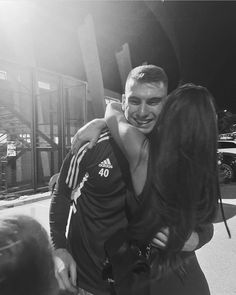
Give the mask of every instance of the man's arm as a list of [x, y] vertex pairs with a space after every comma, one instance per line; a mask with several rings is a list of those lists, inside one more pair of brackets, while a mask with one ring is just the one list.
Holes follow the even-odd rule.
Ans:
[[63, 164], [57, 181], [56, 188], [53, 193], [51, 202], [50, 211], [50, 233], [52, 242], [54, 249], [55, 273], [60, 288], [72, 292], [76, 292], [76, 263], [70, 254], [67, 249], [66, 228], [70, 210], [70, 202], [71, 190], [66, 183], [66, 179], [72, 155], [68, 154], [63, 162]]
[[67, 154], [67, 155], [63, 162], [57, 182], [52, 197], [50, 208], [49, 223], [50, 221], [50, 233], [52, 242], [54, 249], [61, 248], [67, 248], [67, 242], [65, 234], [70, 208], [70, 202], [71, 190], [66, 183], [66, 179], [70, 163], [71, 158], [72, 158], [71, 154]]

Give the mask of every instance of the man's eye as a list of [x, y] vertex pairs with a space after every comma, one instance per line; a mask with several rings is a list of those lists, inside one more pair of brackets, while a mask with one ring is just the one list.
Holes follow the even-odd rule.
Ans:
[[161, 100], [152, 100], [154, 101], [150, 101], [149, 104], [149, 105], [153, 106], [158, 105], [161, 103]]
[[129, 103], [134, 105], [138, 105], [139, 103], [139, 101], [135, 100], [130, 100]]

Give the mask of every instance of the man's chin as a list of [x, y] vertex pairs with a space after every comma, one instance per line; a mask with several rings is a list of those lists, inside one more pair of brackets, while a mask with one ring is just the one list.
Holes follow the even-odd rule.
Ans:
[[144, 134], [148, 134], [152, 131], [153, 127], [148, 127], [144, 126], [146, 127], [138, 127], [138, 131], [139, 129], [141, 133], [142, 132]]

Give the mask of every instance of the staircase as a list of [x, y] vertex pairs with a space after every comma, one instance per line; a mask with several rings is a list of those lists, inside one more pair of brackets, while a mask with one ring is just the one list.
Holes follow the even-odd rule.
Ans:
[[11, 104], [11, 100], [7, 98], [3, 91], [0, 96], [0, 196], [5, 196], [8, 192], [8, 185], [9, 179], [8, 175], [9, 169], [8, 167], [10, 158], [7, 157], [7, 145], [9, 140], [13, 140], [17, 147], [17, 154], [14, 160], [21, 156], [26, 150], [30, 148], [30, 143], [22, 137], [22, 134], [30, 134], [30, 129], [21, 119], [21, 113], [18, 117], [18, 113]]

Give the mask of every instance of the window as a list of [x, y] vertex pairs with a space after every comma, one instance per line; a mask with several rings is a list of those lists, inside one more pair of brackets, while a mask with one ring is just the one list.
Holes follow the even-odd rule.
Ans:
[[236, 148], [236, 143], [230, 142], [226, 142], [228, 141], [224, 142], [219, 142], [219, 148]]

